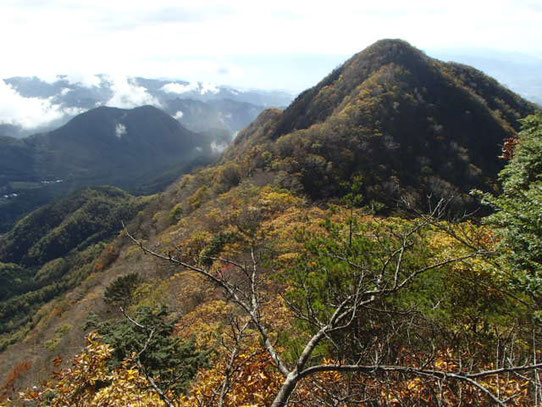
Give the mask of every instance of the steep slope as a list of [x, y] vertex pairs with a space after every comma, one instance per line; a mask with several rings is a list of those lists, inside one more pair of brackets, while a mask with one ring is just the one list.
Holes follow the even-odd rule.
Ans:
[[[456, 206], [463, 209], [470, 204], [467, 192], [473, 187], [491, 188], [502, 162], [498, 158], [503, 140], [515, 134], [515, 119], [536, 109], [477, 71], [432, 60], [402, 41], [388, 40], [378, 43], [357, 55], [315, 87], [305, 92], [287, 110], [268, 109], [243, 131], [218, 163], [185, 176], [157, 198], [128, 226], [129, 230], [147, 246], [167, 256], [172, 254], [190, 263], [212, 268], [214, 275], [231, 279], [234, 284], [244, 276], [235, 274], [235, 267], [204, 257], [233, 258], [236, 264], [253, 264], [255, 243], [263, 248], [257, 254], [263, 268], [274, 276], [262, 286], [262, 298], [269, 301], [269, 325], [274, 328], [279, 345], [293, 345], [282, 337], [284, 330], [296, 331], [283, 322], [284, 304], [277, 301], [281, 289], [280, 274], [302, 250], [298, 237], [300, 231], [312, 233], [333, 218], [345, 226], [353, 212], [325, 206], [344, 196], [354, 175], [363, 175], [363, 198], [375, 209], [392, 209], [403, 195], [421, 207], [430, 193], [436, 198], [451, 194], [460, 195]], [[104, 268], [100, 268], [63, 298], [44, 305], [35, 316], [30, 332], [21, 334], [25, 341], [15, 344], [0, 355], [0, 376], [7, 377], [21, 361], [33, 362], [32, 373], [20, 379], [20, 386], [35, 383], [52, 369], [50, 361], [56, 356], [70, 357], [82, 343], [89, 315], [107, 319], [120, 315], [103, 301], [104, 291], [117, 277], [136, 272], [146, 279], [138, 299], [138, 305], [152, 306], [168, 305], [182, 318], [177, 335], [204, 335], [210, 347], [219, 342], [220, 330], [228, 331], [227, 318], [216, 309], [228, 311], [230, 298], [221, 297], [221, 291], [192, 274], [143, 254], [125, 235], [112, 244], [119, 255]], [[451, 295], [452, 315], [448, 317], [461, 329], [470, 324], [463, 319], [472, 309], [458, 307], [455, 292], [442, 291]], [[371, 328], [367, 344], [380, 335], [373, 329], [394, 326], [386, 319], [380, 319]], [[409, 221], [393, 218], [385, 228], [391, 233]], [[492, 293], [475, 278], [472, 292], [487, 295]], [[360, 209], [355, 216], [360, 225], [373, 219]], [[369, 229], [358, 236], [374, 241]], [[493, 303], [493, 298], [480, 297], [480, 304]], [[441, 302], [429, 298], [426, 303], [438, 307]], [[433, 239], [423, 247], [428, 250], [438, 239]], [[332, 259], [325, 266], [335, 265], [338, 259]], [[237, 310], [227, 316], [238, 318]]]
[[496, 174], [503, 164], [499, 157], [504, 140], [514, 136], [518, 119], [536, 111], [536, 107], [472, 68], [431, 59], [405, 42], [398, 40], [382, 40], [354, 56], [316, 86], [302, 93], [284, 112], [256, 127], [252, 126], [242, 132], [226, 155], [226, 159], [245, 155], [254, 156], [254, 166], [261, 169], [288, 173], [290, 185], [294, 178], [313, 199], [323, 199], [343, 194], [340, 184], [358, 173], [364, 177], [364, 192], [368, 201], [375, 200], [391, 206], [403, 196], [420, 205], [429, 194], [436, 198], [455, 195], [458, 205], [469, 204], [468, 191], [473, 188], [491, 189]]
[[210, 100], [206, 102], [182, 98], [177, 98], [166, 101], [165, 110], [178, 120], [183, 126], [194, 131], [214, 136], [215, 144], [228, 143], [233, 135], [251, 123], [264, 109], [264, 107], [248, 103], [236, 101], [229, 99]]
[[84, 247], [101, 241], [111, 236], [112, 232], [119, 230], [121, 221], [132, 218], [135, 214], [136, 203], [138, 199], [120, 189], [113, 187], [93, 187], [77, 191], [64, 198], [36, 210], [17, 223], [15, 227], [0, 238], [0, 261], [6, 263], [17, 263], [25, 265], [37, 265], [42, 264], [52, 259], [66, 256], [72, 249]]
[[111, 187], [82, 188], [64, 199], [56, 201], [33, 212], [17, 223], [10, 232], [0, 237], [0, 280], [2, 287], [0, 294], [0, 349], [13, 341], [33, 318], [32, 312], [38, 309], [42, 304], [55, 298], [84, 280], [95, 267], [103, 267], [115, 258], [115, 251], [107, 248], [106, 242], [110, 241], [121, 228], [121, 221], [129, 222], [144, 206], [149, 199], [135, 197], [117, 188]]
[[21, 140], [16, 139], [12, 137], [0, 135], [0, 187], [11, 180], [26, 179], [33, 176], [34, 160], [31, 149]]

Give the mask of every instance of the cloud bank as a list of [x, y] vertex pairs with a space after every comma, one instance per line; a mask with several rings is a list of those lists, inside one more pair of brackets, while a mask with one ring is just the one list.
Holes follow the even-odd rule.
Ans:
[[163, 91], [167, 93], [176, 94], [181, 94], [197, 90], [199, 88], [198, 87], [197, 83], [191, 83], [187, 84], [177, 83], [172, 82], [172, 83], [165, 84], [161, 89]]
[[221, 90], [214, 85], [206, 82], [197, 82], [185, 84], [180, 83], [176, 82], [172, 82], [164, 85], [161, 90], [167, 93], [178, 94], [182, 94], [190, 92], [198, 92], [202, 95], [209, 93], [216, 94]]
[[[19, 93], [15, 87], [0, 79], [0, 124], [8, 124], [21, 129], [20, 136], [28, 135], [36, 131], [42, 131], [59, 126], [74, 116], [89, 109], [70, 106], [69, 95], [72, 91], [82, 92], [88, 91], [88, 97], [96, 99], [96, 106], [104, 105], [121, 108], [131, 108], [144, 105], [153, 105], [161, 108], [159, 100], [151, 95], [146, 88], [138, 85], [135, 79], [127, 78], [126, 76], [86, 75], [56, 75], [39, 79], [43, 82], [57, 87], [56, 94], [49, 97], [26, 97]], [[107, 98], [109, 93], [111, 97]]]
[[0, 80], [0, 124], [8, 124], [22, 127], [24, 129], [39, 128], [63, 117], [68, 114], [72, 115], [80, 113], [80, 109], [72, 108], [62, 108], [60, 105], [52, 103], [51, 98], [39, 99], [41, 98], [29, 98], [21, 96], [18, 92], [2, 80]]
[[153, 105], [159, 107], [162, 106], [157, 99], [148, 93], [147, 89], [141, 86], [138, 86], [133, 79], [130, 79], [124, 76], [109, 77], [110, 86], [113, 96], [104, 104], [108, 106], [122, 108], [132, 108], [144, 105]]

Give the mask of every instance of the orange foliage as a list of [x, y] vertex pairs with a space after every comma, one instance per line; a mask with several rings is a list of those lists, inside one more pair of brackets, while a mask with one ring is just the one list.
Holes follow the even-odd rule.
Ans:
[[87, 339], [89, 343], [81, 355], [75, 357], [70, 368], [55, 372], [55, 381], [46, 383], [39, 389], [33, 389], [21, 394], [22, 399], [36, 406], [58, 407], [71, 406], [106, 407], [144, 406], [149, 407], [162, 407], [163, 403], [159, 396], [151, 390], [148, 381], [133, 366], [134, 362], [127, 359], [119, 369], [110, 370], [106, 362], [111, 358], [112, 348], [100, 342], [99, 337], [95, 334], [90, 334]]
[[98, 272], [102, 271], [115, 261], [119, 257], [119, 252], [118, 248], [112, 245], [108, 245], [102, 252], [94, 264], [94, 272]]
[[[224, 407], [259, 406], [269, 405], [279, 388], [283, 378], [273, 365], [268, 354], [265, 350], [260, 349], [255, 351], [247, 350], [239, 354], [234, 363], [230, 378], [230, 389], [225, 397]], [[194, 384], [190, 390], [190, 395], [182, 398], [180, 402], [180, 407], [191, 407], [196, 405], [212, 407], [218, 404], [219, 395], [226, 377], [225, 373], [227, 365], [227, 359], [221, 359], [210, 369], [204, 370], [199, 373]]]
[[0, 401], [6, 399], [15, 389], [15, 385], [19, 378], [29, 371], [32, 365], [32, 361], [26, 361], [28, 362], [23, 362], [16, 364], [7, 377], [6, 381], [2, 387], [0, 387]]
[[[492, 406], [493, 404], [484, 392], [474, 386], [449, 379], [441, 381], [432, 377], [392, 372], [386, 374], [378, 373], [353, 373], [323, 372], [301, 380], [289, 403], [289, 407], [318, 407], [325, 405], [368, 407], [375, 405], [386, 405], [391, 407], [456, 405], [473, 406]], [[224, 407], [256, 406], [269, 406], [279, 390], [284, 378], [274, 366], [268, 354], [262, 349], [251, 348], [240, 353], [231, 368], [232, 373], [228, 379], [228, 391], [224, 399]], [[207, 407], [216, 407], [226, 379], [227, 359], [226, 354], [211, 368], [200, 372], [190, 390], [190, 395], [180, 399], [180, 406], [185, 407], [197, 405]], [[510, 399], [508, 406], [531, 407], [534, 401], [528, 397], [528, 381], [510, 376], [502, 375], [479, 380], [478, 383], [505, 399]], [[450, 352], [441, 352], [434, 361], [433, 369], [456, 374], [460, 369]], [[406, 356], [406, 366], [420, 367], [415, 356]], [[331, 359], [322, 361], [325, 364], [338, 364]], [[487, 369], [494, 368], [488, 364]]]

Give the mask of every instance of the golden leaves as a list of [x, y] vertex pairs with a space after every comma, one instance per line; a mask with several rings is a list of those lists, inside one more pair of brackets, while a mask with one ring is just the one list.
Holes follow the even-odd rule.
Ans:
[[[128, 360], [118, 369], [110, 370], [107, 363], [111, 357], [112, 349], [109, 345], [102, 343], [98, 334], [91, 333], [87, 338], [88, 344], [82, 353], [74, 358], [71, 367], [55, 373], [55, 381], [47, 383], [40, 389], [34, 389], [21, 394], [21, 399], [39, 406], [61, 407], [76, 405], [94, 407], [114, 407], [135, 406], [162, 407], [163, 403], [158, 395], [149, 389], [149, 382], [132, 366], [132, 361]], [[55, 367], [59, 362], [55, 360]]]

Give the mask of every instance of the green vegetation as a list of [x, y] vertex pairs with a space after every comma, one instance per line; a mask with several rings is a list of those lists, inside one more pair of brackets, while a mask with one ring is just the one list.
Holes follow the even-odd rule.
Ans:
[[20, 332], [37, 323], [33, 315], [42, 305], [61, 295], [79, 284], [94, 271], [101, 271], [111, 263], [119, 253], [107, 243], [121, 228], [121, 221], [130, 221], [143, 207], [146, 201], [113, 187], [85, 188], [73, 193], [65, 199], [54, 202], [30, 214], [22, 220], [7, 234], [0, 238], [0, 269], [0, 281], [5, 282], [0, 293], [0, 334], [2, 338], [0, 347], [4, 348], [9, 343], [18, 340]]
[[487, 223], [495, 227], [501, 240], [498, 246], [502, 253], [502, 259], [508, 271], [512, 273], [515, 281], [539, 302], [542, 298], [542, 115], [539, 114], [522, 119], [522, 130], [515, 141], [511, 160], [498, 176], [502, 184], [502, 193], [498, 196], [487, 194], [483, 195], [485, 201], [494, 209], [495, 213], [486, 219]]
[[31, 285], [29, 282], [29, 278], [31, 277], [30, 273], [20, 266], [13, 263], [0, 263], [0, 301], [2, 301], [13, 295], [21, 294], [29, 289]]
[[[218, 163], [187, 175], [152, 202], [129, 224], [123, 238], [106, 247], [87, 213], [95, 214], [113, 237], [123, 200], [140, 206], [141, 201], [111, 190], [106, 211], [101, 204], [74, 207], [56, 224], [29, 217], [4, 238], [6, 243], [2, 278], [16, 283], [0, 309], [12, 341], [24, 338], [25, 314], [92, 274], [103, 283], [77, 301], [49, 327], [46, 348], [63, 356], [60, 343], [77, 328], [68, 314], [88, 315], [89, 345], [56, 375], [57, 381], [27, 393], [26, 398], [39, 406], [98, 405], [123, 406], [137, 398], [150, 406], [227, 406], [315, 407], [324, 405], [367, 406], [514, 405], [524, 407], [541, 404], [540, 370], [542, 327], [540, 323], [542, 117], [528, 116], [518, 136], [515, 120], [537, 109], [472, 68], [434, 61], [402, 41], [380, 41], [346, 62], [317, 86], [305, 92], [285, 111], [269, 110], [243, 132]], [[479, 211], [475, 219], [455, 216], [477, 206], [480, 195], [494, 213], [487, 218]], [[25, 279], [15, 282], [17, 273], [32, 269], [31, 281], [44, 287], [26, 292]], [[498, 157], [505, 141], [510, 162]], [[472, 187], [485, 191], [476, 196], [468, 195]]]
[[98, 243], [110, 237], [113, 232], [119, 230], [121, 220], [131, 219], [141, 207], [140, 201], [129, 194], [117, 188], [111, 187], [96, 187], [83, 189], [72, 194], [65, 199], [60, 200], [37, 210], [20, 221], [11, 231], [0, 238], [0, 257], [3, 261], [19, 263], [30, 266], [44, 264], [51, 260], [65, 256], [73, 250], [80, 251], [93, 244]]
[[106, 303], [119, 306], [125, 308], [132, 303], [135, 290], [143, 281], [137, 273], [132, 273], [121, 277], [120, 277], [108, 286], [104, 294], [104, 299]]
[[514, 136], [518, 119], [536, 111], [537, 108], [472, 68], [435, 61], [402, 41], [386, 40], [377, 43], [353, 57], [316, 86], [303, 93], [282, 113], [266, 112], [258, 126], [250, 126], [239, 135], [226, 157], [246, 161], [253, 174], [260, 171], [276, 174], [275, 183], [288, 188], [302, 186], [301, 191], [314, 199], [330, 199], [349, 192], [341, 186], [357, 174], [363, 177], [363, 194], [367, 202], [382, 202], [388, 210], [396, 208], [400, 200], [407, 199], [416, 207], [427, 209], [427, 195], [437, 200], [454, 196], [453, 206], [457, 211], [478, 206], [468, 194], [472, 188], [492, 190], [497, 172], [502, 169], [503, 161], [498, 158], [503, 140]]
[[210, 145], [212, 138], [192, 132], [184, 128], [168, 114], [151, 106], [144, 106], [129, 110], [105, 107], [94, 109], [77, 116], [65, 125], [53, 131], [18, 140], [0, 136], [0, 233], [8, 230], [16, 221], [29, 212], [48, 203], [56, 197], [62, 197], [72, 191], [86, 186], [113, 185], [141, 195], [160, 191], [172, 182], [181, 174], [188, 172], [196, 166], [209, 163], [212, 155]]
[[185, 341], [173, 336], [175, 325], [171, 320], [165, 308], [155, 309], [144, 307], [138, 307], [133, 316], [133, 322], [125, 319], [102, 323], [97, 326], [90, 326], [102, 336], [104, 341], [113, 348], [113, 356], [109, 365], [114, 368], [121, 366], [122, 362], [133, 355], [137, 355], [143, 373], [155, 378], [158, 386], [167, 388], [177, 395], [186, 392], [191, 380], [200, 368], [206, 364], [208, 352], [197, 351], [193, 341]]

